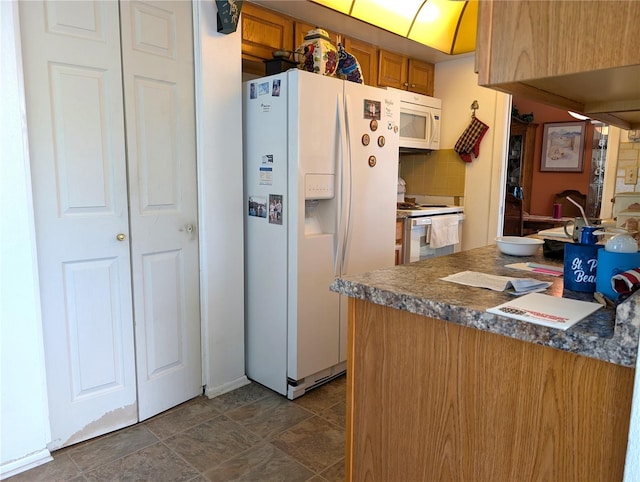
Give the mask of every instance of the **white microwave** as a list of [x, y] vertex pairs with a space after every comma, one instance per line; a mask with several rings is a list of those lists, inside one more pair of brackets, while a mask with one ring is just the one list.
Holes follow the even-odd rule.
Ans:
[[399, 146], [403, 148], [436, 150], [440, 148], [441, 105], [442, 101], [439, 99], [406, 91], [400, 91], [400, 109]]

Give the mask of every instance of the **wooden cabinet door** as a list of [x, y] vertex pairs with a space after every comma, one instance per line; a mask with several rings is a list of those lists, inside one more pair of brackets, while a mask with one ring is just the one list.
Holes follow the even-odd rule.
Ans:
[[378, 50], [376, 46], [356, 39], [344, 38], [344, 47], [347, 52], [355, 56], [360, 65], [362, 72], [364, 84], [369, 85], [376, 85], [378, 72]]
[[[640, 6], [636, 0], [626, 0], [617, 2], [565, 2], [545, 1], [507, 2], [479, 2], [478, 19], [478, 42], [477, 65], [480, 85], [492, 85], [594, 71], [610, 68], [638, 65], [637, 46], [623, 41], [632, 37], [640, 20]], [[617, 30], [620, 48], [610, 49], [607, 55], [594, 55], [594, 46], [612, 43]]]
[[503, 236], [523, 236], [523, 213], [522, 200], [511, 193], [505, 193], [505, 200], [504, 214], [503, 227]]
[[505, 194], [505, 205], [503, 231], [503, 235], [521, 235], [526, 234], [523, 230], [523, 213], [530, 213], [532, 181], [534, 159], [535, 139], [537, 124], [527, 124], [515, 121], [511, 123], [508, 154]]
[[409, 91], [426, 95], [433, 96], [434, 86], [434, 65], [431, 63], [414, 59], [408, 59], [408, 89]]
[[[526, 124], [518, 122], [512, 122], [510, 130], [510, 146], [515, 139], [517, 147], [520, 151], [518, 155], [520, 160], [519, 173], [519, 184], [523, 191], [523, 208], [525, 212], [530, 213], [532, 183], [535, 143], [535, 138], [538, 124]], [[509, 151], [509, 159], [514, 154]]]
[[[531, 1], [478, 1], [477, 39], [475, 59], [479, 85], [494, 88], [503, 92], [522, 95], [529, 99], [566, 110], [576, 111], [608, 124], [628, 130], [640, 128], [637, 113], [640, 102], [640, 64], [636, 42], [638, 25], [640, 21], [640, 3], [636, 0], [568, 2]], [[615, 45], [619, 48], [609, 49], [605, 55], [599, 54], [598, 45]], [[619, 107], [636, 105], [625, 112]]]
[[397, 53], [383, 50], [379, 50], [378, 75], [378, 86], [384, 86], [406, 90], [407, 86], [408, 57]]
[[276, 50], [294, 50], [293, 35], [294, 21], [290, 18], [267, 9], [262, 8], [248, 2], [244, 2], [242, 10], [242, 59], [257, 62], [273, 58], [272, 53]]

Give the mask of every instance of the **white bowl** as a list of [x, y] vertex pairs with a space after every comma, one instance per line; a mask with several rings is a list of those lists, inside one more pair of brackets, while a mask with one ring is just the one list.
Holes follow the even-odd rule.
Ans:
[[515, 256], [531, 256], [535, 254], [542, 244], [544, 244], [544, 241], [540, 239], [514, 236], [504, 236], [496, 238], [496, 241], [499, 249], [502, 253]]

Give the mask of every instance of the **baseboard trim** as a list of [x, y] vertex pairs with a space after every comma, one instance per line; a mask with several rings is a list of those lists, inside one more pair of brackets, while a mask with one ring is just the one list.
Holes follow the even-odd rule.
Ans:
[[7, 463], [0, 466], [0, 480], [3, 480], [53, 460], [53, 458], [47, 448], [27, 456]]
[[231, 391], [241, 387], [252, 382], [245, 376], [243, 376], [237, 379], [218, 386], [212, 387], [207, 387], [205, 391], [205, 395], [209, 398], [214, 398], [223, 394]]

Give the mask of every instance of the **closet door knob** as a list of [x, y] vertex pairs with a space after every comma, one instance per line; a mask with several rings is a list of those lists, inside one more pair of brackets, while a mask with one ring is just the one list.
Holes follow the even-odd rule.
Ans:
[[124, 241], [126, 239], [126, 235], [122, 233], [120, 233], [116, 235], [116, 239], [119, 241]]

